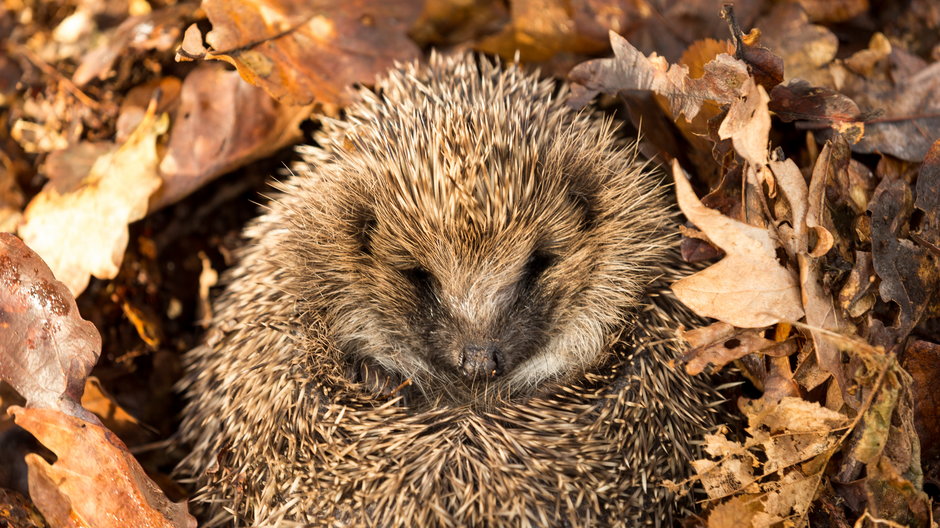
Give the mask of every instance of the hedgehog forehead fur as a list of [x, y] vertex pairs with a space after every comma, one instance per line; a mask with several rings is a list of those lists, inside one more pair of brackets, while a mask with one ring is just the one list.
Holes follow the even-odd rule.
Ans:
[[[319, 199], [292, 210], [288, 270], [298, 270], [299, 297], [313, 299], [306, 308], [325, 317], [338, 345], [440, 397], [440, 387], [456, 400], [479, 401], [482, 391], [504, 394], [530, 389], [547, 380], [579, 372], [598, 361], [611, 331], [648, 282], [655, 262], [665, 251], [661, 193], [637, 161], [631, 146], [618, 139], [609, 121], [568, 109], [555, 84], [483, 61], [463, 60], [450, 62], [432, 56], [430, 69], [411, 65], [388, 75], [375, 92], [367, 91], [343, 121], [329, 121], [318, 138], [323, 148], [307, 150], [298, 189], [283, 191], [317, 193]], [[466, 346], [487, 342], [497, 349], [501, 377], [469, 385], [456, 369]]]

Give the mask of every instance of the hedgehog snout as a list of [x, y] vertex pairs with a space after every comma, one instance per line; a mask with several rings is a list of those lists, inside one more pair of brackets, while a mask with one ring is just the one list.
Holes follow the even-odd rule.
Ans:
[[489, 377], [498, 375], [500, 372], [500, 351], [498, 347], [495, 343], [486, 343], [484, 344], [474, 344], [466, 345], [463, 350], [460, 359], [460, 369], [466, 376], [471, 378], [478, 377]]

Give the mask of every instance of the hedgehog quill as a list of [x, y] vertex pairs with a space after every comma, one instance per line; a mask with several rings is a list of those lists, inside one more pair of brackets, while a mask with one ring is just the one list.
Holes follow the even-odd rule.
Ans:
[[670, 296], [664, 284], [685, 273], [673, 247], [673, 218], [661, 180], [618, 135], [611, 120], [565, 106], [566, 88], [476, 56], [432, 57], [427, 65], [406, 65], [389, 73], [339, 120], [326, 120], [314, 146], [301, 149], [303, 160], [262, 215], [249, 226], [237, 265], [228, 272], [207, 340], [187, 355], [187, 370], [181, 386], [188, 400], [180, 435], [193, 448], [179, 468], [199, 489], [195, 499], [206, 526], [668, 526], [690, 501], [674, 497], [660, 482], [685, 478], [700, 435], [714, 424], [717, 393], [706, 384], [666, 365], [682, 350], [673, 337], [675, 328], [696, 320]]

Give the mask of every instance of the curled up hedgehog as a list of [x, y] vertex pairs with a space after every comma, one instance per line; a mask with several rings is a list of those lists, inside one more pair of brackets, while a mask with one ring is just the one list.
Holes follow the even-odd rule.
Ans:
[[674, 336], [676, 327], [696, 320], [669, 295], [666, 285], [684, 273], [674, 245], [675, 220], [660, 176], [640, 160], [607, 118], [565, 106], [566, 88], [475, 56], [436, 56], [425, 65], [408, 65], [392, 71], [339, 120], [325, 121], [316, 146], [302, 148], [303, 161], [260, 217], [249, 226], [237, 265], [230, 270], [205, 344], [188, 353], [183, 388], [187, 401], [180, 435], [192, 448], [179, 470], [195, 482], [197, 507], [205, 526], [523, 527], [668, 525], [688, 504], [660, 484], [686, 478], [697, 440], [715, 422], [718, 394], [706, 384], [667, 364], [682, 351]]

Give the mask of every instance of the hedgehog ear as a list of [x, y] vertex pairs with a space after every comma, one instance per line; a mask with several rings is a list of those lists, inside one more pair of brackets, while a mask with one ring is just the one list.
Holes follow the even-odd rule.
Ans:
[[358, 242], [362, 252], [367, 255], [372, 255], [372, 237], [375, 231], [377, 224], [377, 220], [373, 211], [368, 208], [363, 208], [356, 212], [353, 222], [349, 224], [355, 227], [354, 237]]
[[597, 225], [597, 195], [596, 190], [585, 184], [572, 186], [568, 189], [567, 196], [569, 202], [575, 205], [582, 213], [580, 225], [582, 231], [590, 231]]

